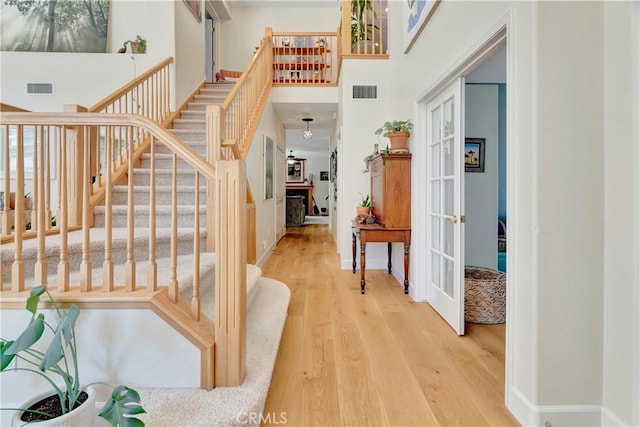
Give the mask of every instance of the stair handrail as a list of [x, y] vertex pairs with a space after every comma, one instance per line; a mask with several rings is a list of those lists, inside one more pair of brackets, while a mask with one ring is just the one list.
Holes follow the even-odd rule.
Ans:
[[[239, 149], [242, 159], [245, 159], [248, 153], [272, 84], [272, 28], [266, 28], [265, 36], [250, 62], [221, 106], [223, 113], [223, 127], [222, 140], [218, 146], [214, 148], [216, 152], [220, 153], [222, 141], [234, 140]], [[225, 158], [235, 158], [230, 150], [226, 150]]]

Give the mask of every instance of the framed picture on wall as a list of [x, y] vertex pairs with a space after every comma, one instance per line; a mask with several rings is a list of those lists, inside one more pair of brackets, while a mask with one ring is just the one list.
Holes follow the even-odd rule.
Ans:
[[189, 9], [194, 16], [198, 23], [202, 21], [201, 15], [202, 17], [201, 4], [201, 0], [183, 0], [184, 3]]
[[265, 200], [273, 198], [274, 188], [274, 141], [269, 137], [265, 135], [264, 138], [264, 149], [263, 153], [264, 157], [264, 198]]
[[403, 39], [404, 45], [404, 54], [408, 53], [412, 46], [434, 12], [440, 0], [407, 0], [404, 2], [403, 15], [403, 24], [404, 35]]
[[328, 181], [329, 179], [329, 171], [320, 171], [320, 181]]
[[485, 158], [485, 138], [465, 138], [464, 158], [465, 172], [477, 172], [482, 173], [484, 172]]
[[287, 166], [287, 182], [300, 182], [300, 183], [304, 182], [304, 160], [295, 159], [297, 160], [288, 161]]

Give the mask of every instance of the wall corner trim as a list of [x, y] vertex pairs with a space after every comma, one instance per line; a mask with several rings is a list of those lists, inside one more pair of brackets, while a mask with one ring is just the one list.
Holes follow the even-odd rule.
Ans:
[[535, 405], [528, 400], [519, 390], [512, 388], [509, 393], [509, 397], [507, 400], [507, 407], [523, 426], [543, 426], [547, 423], [553, 426], [606, 426], [621, 426], [626, 425], [607, 410], [598, 405], [545, 405], [541, 406]]

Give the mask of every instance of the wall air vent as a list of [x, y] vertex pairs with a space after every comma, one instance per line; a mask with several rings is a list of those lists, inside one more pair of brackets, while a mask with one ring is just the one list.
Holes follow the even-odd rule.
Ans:
[[53, 83], [27, 83], [27, 94], [53, 94]]
[[377, 85], [353, 85], [352, 88], [352, 99], [357, 100], [377, 100]]

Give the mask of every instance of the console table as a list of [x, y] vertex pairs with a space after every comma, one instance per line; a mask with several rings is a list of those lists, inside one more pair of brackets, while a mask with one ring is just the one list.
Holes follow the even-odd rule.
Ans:
[[388, 250], [388, 272], [391, 273], [392, 242], [404, 242], [404, 293], [408, 293], [409, 284], [408, 280], [409, 258], [409, 252], [411, 237], [411, 154], [406, 153], [375, 154], [369, 161], [370, 181], [370, 189], [372, 212], [376, 220], [376, 224], [364, 224], [352, 221], [352, 254], [353, 258], [352, 267], [354, 275], [356, 271], [356, 241], [359, 236], [360, 242], [361, 294], [365, 294], [365, 273], [366, 243], [371, 242], [387, 242]]
[[388, 273], [391, 274], [392, 266], [391, 260], [392, 252], [392, 242], [404, 242], [404, 293], [408, 294], [409, 283], [408, 279], [409, 263], [409, 252], [411, 240], [411, 228], [387, 228], [383, 227], [379, 224], [360, 224], [353, 220], [352, 227], [352, 270], [355, 275], [356, 271], [356, 243], [359, 236], [360, 243], [361, 294], [365, 294], [366, 283], [365, 278], [366, 256], [366, 244], [369, 242], [387, 242], [388, 258]]

